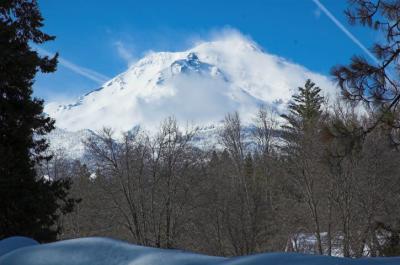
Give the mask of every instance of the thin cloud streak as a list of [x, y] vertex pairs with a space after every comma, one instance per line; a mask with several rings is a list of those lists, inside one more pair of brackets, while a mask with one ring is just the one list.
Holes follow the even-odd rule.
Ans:
[[344, 33], [358, 46], [376, 63], [379, 64], [380, 62], [368, 49], [368, 48], [361, 43], [341, 22], [322, 4], [319, 0], [312, 0], [331, 21]]
[[[111, 79], [111, 78], [107, 76], [90, 69], [80, 66], [77, 65], [61, 57], [58, 57], [58, 60], [59, 64], [80, 75], [87, 78], [100, 84], [102, 84]], [[51, 56], [54, 54], [50, 52], [35, 45], [31, 46], [40, 53], [47, 56]]]
[[126, 62], [128, 66], [132, 65], [135, 61], [136, 60], [131, 49], [127, 48], [125, 44], [121, 41], [118, 41], [114, 42], [114, 44], [115, 48], [116, 47], [118, 55]]

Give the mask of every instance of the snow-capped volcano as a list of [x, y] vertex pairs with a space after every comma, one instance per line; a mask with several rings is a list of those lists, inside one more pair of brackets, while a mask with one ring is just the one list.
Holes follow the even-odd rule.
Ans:
[[125, 72], [112, 79], [99, 88], [81, 97], [75, 102], [65, 105], [54, 103], [47, 104], [44, 111], [56, 119], [56, 126], [62, 129], [70, 131], [78, 131], [84, 129], [98, 130], [104, 127], [110, 127], [117, 131], [124, 131], [129, 130], [137, 125], [150, 129], [157, 127], [160, 122], [168, 116], [174, 115], [178, 121], [206, 125], [215, 123], [223, 119], [224, 115], [229, 112], [239, 111], [244, 121], [250, 121], [258, 108], [261, 104], [269, 105], [279, 108], [283, 107], [297, 87], [303, 85], [306, 79], [310, 78], [328, 93], [334, 90], [332, 84], [325, 76], [312, 72], [301, 66], [290, 62], [280, 57], [266, 53], [254, 42], [239, 34], [232, 35], [209, 42], [203, 42], [186, 51], [178, 52], [153, 52], [138, 61]]

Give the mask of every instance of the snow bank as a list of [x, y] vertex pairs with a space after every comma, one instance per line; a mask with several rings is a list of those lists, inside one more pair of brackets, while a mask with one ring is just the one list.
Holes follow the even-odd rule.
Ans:
[[25, 237], [21, 237], [17, 236], [19, 237], [13, 237], [7, 238], [3, 240], [0, 240], [0, 257], [8, 253], [17, 249], [29, 246], [37, 245], [39, 243], [38, 242], [30, 238]]
[[34, 246], [28, 248], [17, 250], [0, 257], [0, 265], [158, 265], [201, 265], [216, 264], [220, 261], [224, 260], [224, 258], [201, 255], [172, 250], [164, 250], [133, 245], [124, 242], [103, 238], [82, 238]]
[[0, 257], [0, 265], [107, 265], [400, 265], [400, 257], [394, 258], [378, 258], [350, 259], [290, 253], [276, 253], [262, 254], [242, 257], [228, 258], [215, 257], [190, 253], [176, 250], [165, 250], [133, 245], [124, 242], [103, 238], [83, 238], [21, 248], [4, 255]]

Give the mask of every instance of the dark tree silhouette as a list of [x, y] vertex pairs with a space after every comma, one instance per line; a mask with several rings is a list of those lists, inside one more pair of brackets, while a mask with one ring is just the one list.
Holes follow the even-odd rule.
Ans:
[[36, 174], [35, 165], [41, 161], [51, 158], [43, 153], [49, 146], [43, 136], [54, 128], [54, 121], [43, 114], [43, 101], [32, 97], [32, 87], [35, 75], [39, 71], [46, 73], [56, 71], [57, 55], [52, 58], [39, 56], [37, 52], [31, 49], [30, 43], [40, 44], [55, 38], [44, 33], [40, 29], [43, 25], [43, 20], [35, 0], [1, 0], [0, 5], [0, 239], [11, 235], [23, 235], [32, 237], [40, 241], [49, 241], [55, 239], [58, 229], [55, 225], [60, 213], [70, 211], [74, 203], [73, 199], [67, 199], [67, 194], [70, 184], [68, 180], [61, 180], [47, 181]]

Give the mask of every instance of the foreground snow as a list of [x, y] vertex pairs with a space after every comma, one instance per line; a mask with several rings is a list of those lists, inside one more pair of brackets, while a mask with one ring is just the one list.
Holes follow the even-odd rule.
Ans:
[[16, 236], [18, 237], [13, 237], [5, 239], [0, 241], [0, 257], [4, 255], [17, 249], [19, 249], [25, 247], [37, 245], [39, 244], [38, 242], [30, 238]]
[[[0, 256], [0, 265], [102, 265], [270, 265], [373, 265], [396, 265], [400, 264], [400, 257], [394, 258], [379, 258], [349, 259], [288, 253], [272, 253], [241, 257], [229, 258], [214, 257], [210, 256], [196, 254], [175, 250], [164, 250], [133, 245], [119, 241], [103, 238], [86, 238], [69, 240], [48, 244], [36, 245], [33, 240], [17, 238], [6, 239], [0, 242], [0, 252], [5, 255]], [[15, 250], [10, 251], [11, 248]]]

